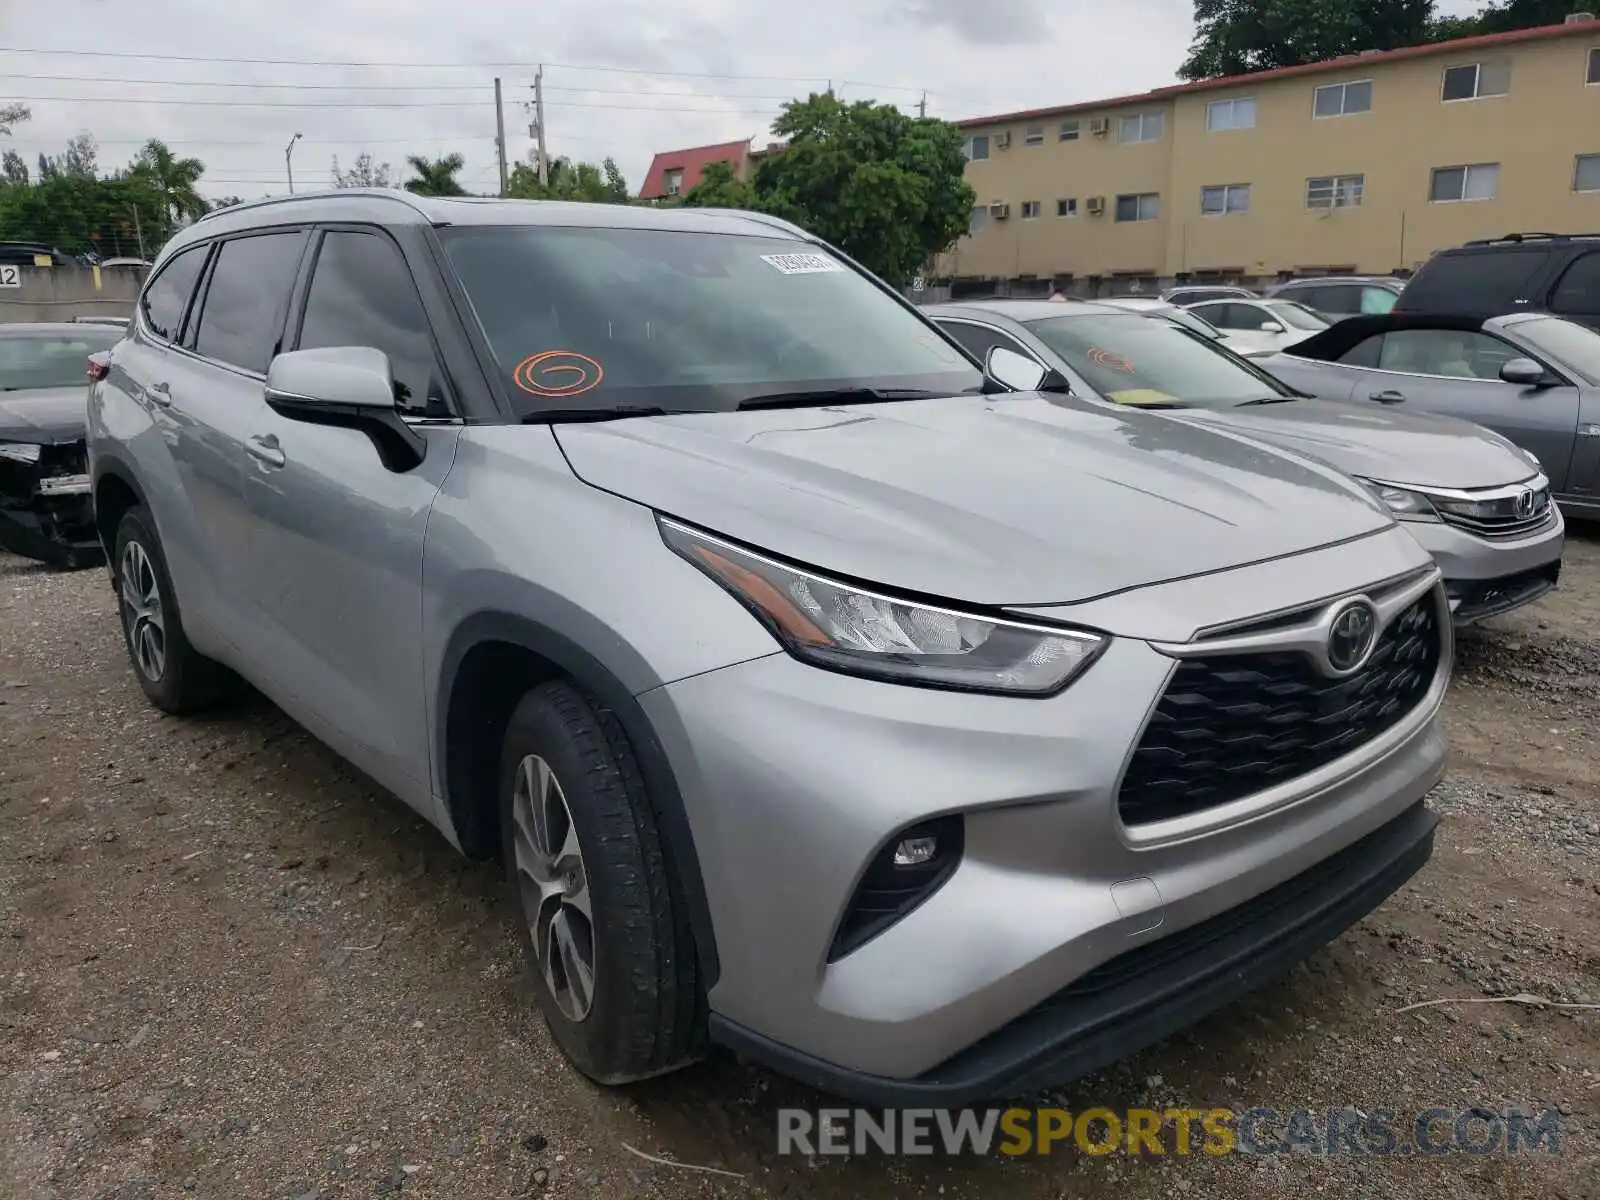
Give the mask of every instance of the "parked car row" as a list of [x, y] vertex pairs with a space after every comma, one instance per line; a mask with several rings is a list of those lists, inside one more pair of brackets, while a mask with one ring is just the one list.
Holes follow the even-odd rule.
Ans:
[[[517, 905], [532, 991], [557, 1043], [590, 1078], [612, 1085], [673, 1070], [717, 1044], [869, 1105], [958, 1105], [1056, 1086], [1169, 1034], [1294, 964], [1370, 911], [1428, 860], [1436, 821], [1423, 802], [1445, 767], [1439, 711], [1450, 676], [1453, 630], [1555, 584], [1564, 525], [1542, 462], [1482, 426], [1363, 400], [1318, 400], [1227, 346], [1264, 328], [1224, 331], [1178, 305], [976, 304], [918, 310], [795, 225], [729, 211], [454, 200], [354, 189], [235, 206], [195, 221], [162, 250], [126, 335], [88, 356], [87, 478], [134, 678], [153, 704], [174, 714], [202, 709], [240, 675], [474, 856], [501, 858]], [[1556, 337], [1514, 332], [1522, 355], [1579, 393]], [[1289, 333], [1289, 301], [1211, 295], [1197, 303], [1265, 304]]]

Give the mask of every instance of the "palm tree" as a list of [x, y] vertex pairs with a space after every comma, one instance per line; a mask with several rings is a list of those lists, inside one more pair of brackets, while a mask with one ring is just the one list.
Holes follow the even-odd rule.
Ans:
[[204, 171], [204, 165], [197, 157], [177, 158], [162, 140], [152, 138], [143, 146], [133, 165], [131, 174], [147, 181], [158, 197], [164, 220], [175, 224], [187, 219], [194, 219], [208, 211], [208, 204], [195, 188]]
[[404, 183], [404, 189], [415, 194], [433, 196], [462, 196], [468, 194], [455, 177], [465, 164], [464, 157], [457, 152], [434, 160], [419, 156], [408, 156], [407, 162], [416, 175]]

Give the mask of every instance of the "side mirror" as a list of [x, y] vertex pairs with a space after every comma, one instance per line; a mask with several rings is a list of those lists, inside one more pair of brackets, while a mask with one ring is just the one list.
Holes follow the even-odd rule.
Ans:
[[394, 380], [388, 356], [376, 348], [351, 346], [295, 351], [277, 355], [269, 366], [265, 388], [266, 403], [285, 418], [312, 424], [357, 429], [369, 435], [386, 468], [399, 472], [410, 470], [424, 459], [427, 442], [404, 422], [396, 405]]
[[1033, 391], [1038, 389], [1044, 381], [1048, 373], [1045, 367], [1033, 359], [1003, 346], [997, 345], [990, 348], [985, 360], [985, 373], [992, 379], [1015, 391]]
[[1500, 369], [1499, 376], [1502, 381], [1522, 387], [1538, 387], [1546, 383], [1546, 371], [1542, 365], [1529, 358], [1519, 357], [1507, 361]]
[[1285, 327], [1279, 322], [1269, 320], [1259, 324], [1259, 331], [1271, 334], [1281, 334], [1285, 332]]

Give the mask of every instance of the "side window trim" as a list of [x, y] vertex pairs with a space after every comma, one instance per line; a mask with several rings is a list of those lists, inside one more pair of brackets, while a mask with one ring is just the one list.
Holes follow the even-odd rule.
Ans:
[[463, 405], [457, 401], [460, 394], [448, 369], [433, 319], [411, 263], [399, 243], [388, 230], [379, 225], [345, 222], [320, 223], [310, 230], [311, 238], [302, 261], [302, 267], [291, 293], [280, 352], [299, 348], [304, 332], [304, 321], [311, 288], [324, 243], [330, 233], [343, 232], [378, 237], [388, 245], [398, 259], [410, 282], [428, 332], [433, 362], [434, 381], [438, 382], [447, 413], [446, 417], [424, 417], [420, 414], [404, 414], [405, 419], [418, 421], [463, 420]]
[[187, 315], [181, 348], [209, 365], [255, 379], [265, 379], [265, 372], [257, 372], [205, 355], [197, 349], [199, 322], [190, 328], [189, 323], [195, 313], [204, 314], [204, 301], [209, 295], [212, 279], [222, 256], [222, 249], [227, 243], [252, 237], [280, 235], [288, 233], [299, 234], [300, 242], [296, 267], [287, 295], [279, 300], [274, 319], [277, 335], [267, 362], [284, 348], [286, 324], [290, 303], [307, 268], [306, 257], [311, 240], [312, 227], [298, 223], [291, 225], [261, 227], [228, 235], [215, 239], [200, 287], [195, 296], [198, 308], [191, 302], [191, 313]]

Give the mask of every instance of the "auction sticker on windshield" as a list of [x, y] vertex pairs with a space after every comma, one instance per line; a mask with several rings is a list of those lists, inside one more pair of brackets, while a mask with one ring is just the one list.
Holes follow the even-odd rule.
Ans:
[[843, 272], [843, 267], [827, 256], [811, 253], [788, 253], [784, 254], [762, 255], [762, 260], [786, 275]]

